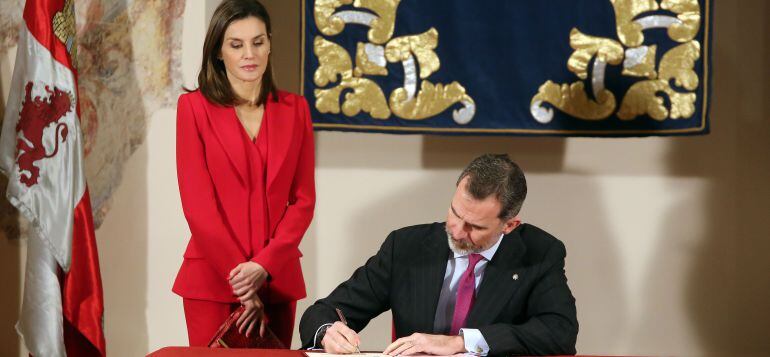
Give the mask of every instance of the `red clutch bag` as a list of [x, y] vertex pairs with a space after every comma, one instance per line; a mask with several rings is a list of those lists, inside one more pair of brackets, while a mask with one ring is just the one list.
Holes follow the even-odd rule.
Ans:
[[284, 349], [286, 348], [273, 332], [268, 328], [265, 329], [264, 337], [260, 337], [258, 333], [258, 325], [253, 329], [251, 338], [239, 332], [236, 323], [241, 314], [245, 311], [244, 307], [240, 305], [223, 323], [213, 337], [208, 346], [211, 348], [250, 348], [273, 349]]

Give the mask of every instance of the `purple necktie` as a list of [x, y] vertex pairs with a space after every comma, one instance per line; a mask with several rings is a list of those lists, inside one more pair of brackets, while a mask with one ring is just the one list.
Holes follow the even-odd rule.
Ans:
[[450, 334], [451, 335], [458, 335], [460, 328], [464, 327], [465, 322], [475, 299], [475, 276], [474, 271], [476, 264], [484, 257], [479, 254], [470, 254], [468, 267], [461, 277], [458, 286]]

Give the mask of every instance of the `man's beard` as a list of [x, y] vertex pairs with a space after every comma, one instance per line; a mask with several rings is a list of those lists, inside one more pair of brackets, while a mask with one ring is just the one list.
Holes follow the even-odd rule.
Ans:
[[460, 255], [466, 255], [474, 253], [478, 253], [484, 250], [483, 247], [474, 245], [473, 243], [462, 241], [458, 241], [454, 240], [451, 233], [448, 230], [446, 231], [447, 235], [449, 248], [451, 249], [453, 253]]

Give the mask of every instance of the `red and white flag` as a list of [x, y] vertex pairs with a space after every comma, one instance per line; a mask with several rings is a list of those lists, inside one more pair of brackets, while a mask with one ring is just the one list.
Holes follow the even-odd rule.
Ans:
[[12, 81], [0, 138], [0, 169], [9, 179], [7, 198], [33, 225], [28, 241], [24, 291], [21, 315], [16, 328], [33, 356], [105, 356], [105, 345], [103, 323], [103, 294], [89, 197], [83, 167], [83, 140], [80, 127], [75, 58], [75, 16], [73, 0], [26, 0]]

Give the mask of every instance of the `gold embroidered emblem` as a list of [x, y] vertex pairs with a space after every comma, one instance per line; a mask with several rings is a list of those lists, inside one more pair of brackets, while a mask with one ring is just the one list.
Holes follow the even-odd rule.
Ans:
[[[313, 45], [313, 52], [318, 59], [319, 65], [314, 74], [314, 83], [318, 88], [314, 91], [316, 109], [322, 113], [343, 114], [349, 117], [365, 112], [375, 119], [387, 120], [393, 115], [407, 120], [424, 120], [435, 116], [458, 104], [463, 106], [453, 111], [452, 116], [457, 124], [468, 124], [475, 115], [475, 103], [461, 84], [455, 81], [447, 84], [430, 82], [429, 77], [440, 69], [440, 60], [435, 51], [439, 43], [439, 32], [433, 27], [423, 33], [393, 38], [397, 10], [400, 0], [316, 0], [313, 12], [316, 25], [321, 34], [330, 37], [342, 33], [348, 23], [368, 26], [367, 41], [357, 43], [354, 60], [342, 46], [322, 36], [316, 36]], [[377, 83], [365, 76], [388, 76], [387, 63], [401, 63], [404, 71], [404, 84], [387, 95]], [[342, 10], [337, 9], [353, 4]]]
[[74, 0], [66, 0], [64, 5], [61, 11], [56, 12], [52, 20], [52, 25], [55, 35], [66, 47], [71, 59], [73, 67], [77, 68], [76, 62], [77, 60], [77, 47], [75, 41], [76, 29], [74, 7]]
[[[574, 27], [570, 34], [570, 45], [574, 51], [567, 61], [567, 68], [580, 79], [569, 84], [557, 84], [549, 80], [542, 84], [530, 104], [530, 113], [540, 123], [549, 123], [554, 117], [553, 109], [546, 107], [546, 103], [560, 111], [582, 120], [607, 120], [614, 112], [621, 120], [631, 120], [642, 115], [647, 115], [656, 120], [689, 118], [694, 114], [697, 95], [693, 92], [698, 88], [699, 79], [693, 67], [700, 56], [701, 45], [695, 38], [701, 26], [700, 7], [697, 0], [609, 0], [614, 8], [617, 39], [595, 37], [584, 34]], [[645, 79], [635, 83], [618, 98], [622, 98], [618, 107], [616, 94], [605, 88], [604, 82], [607, 65], [623, 66], [622, 75]], [[655, 44], [646, 45], [643, 31], [652, 28], [666, 28], [668, 37], [679, 44], [662, 55], [660, 61], [656, 64], [656, 56], [660, 47]], [[586, 91], [586, 80], [591, 80], [592, 97]], [[589, 79], [589, 65], [592, 71]], [[670, 86], [673, 81], [677, 88]]]

